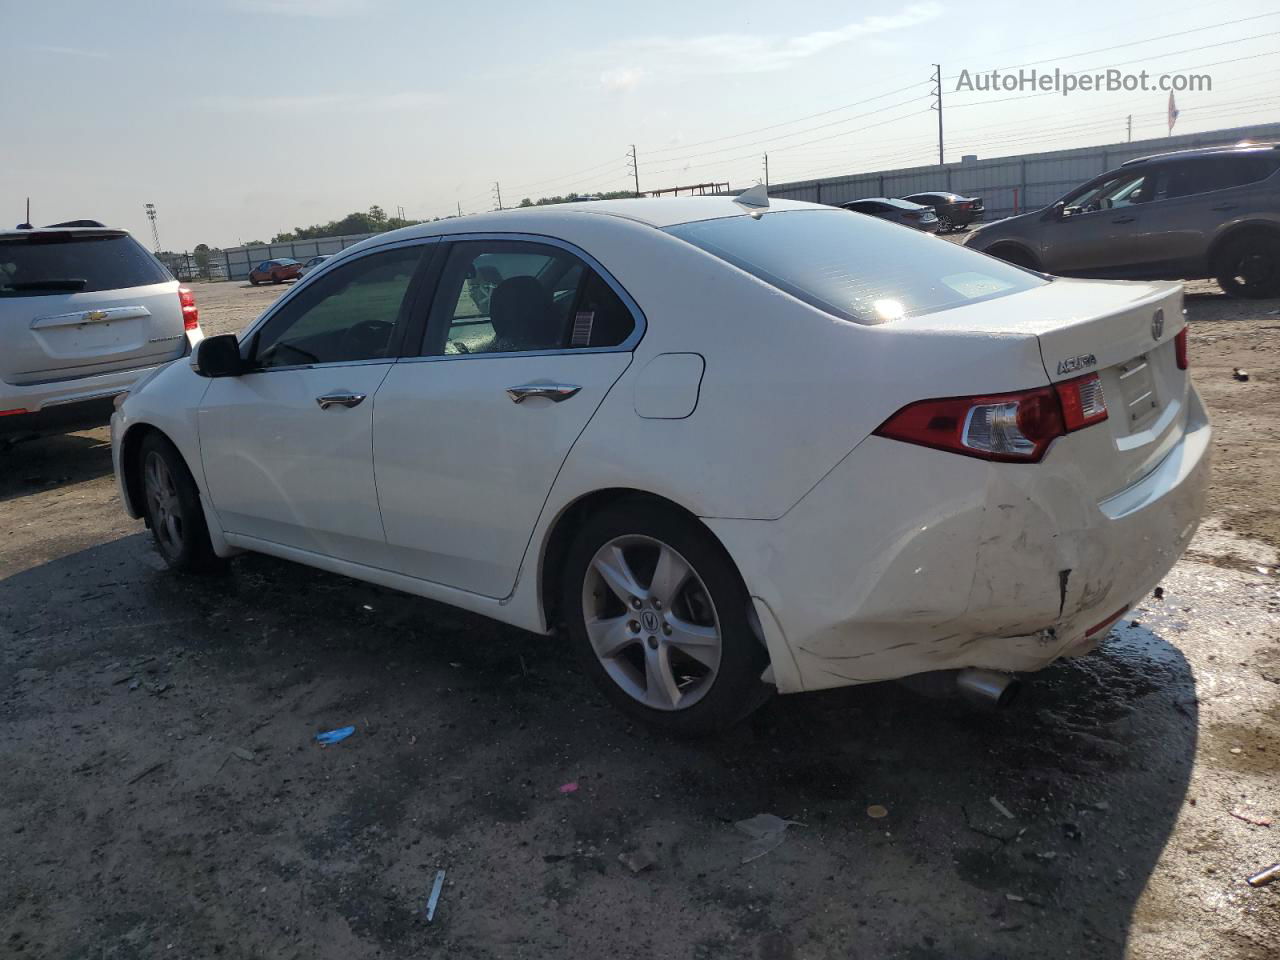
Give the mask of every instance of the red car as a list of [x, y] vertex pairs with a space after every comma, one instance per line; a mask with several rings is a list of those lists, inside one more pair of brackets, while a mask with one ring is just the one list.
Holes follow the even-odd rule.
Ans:
[[289, 280], [298, 280], [302, 266], [301, 262], [288, 258], [281, 258], [266, 261], [251, 270], [248, 276], [250, 283], [255, 286], [261, 283], [268, 282], [276, 284]]

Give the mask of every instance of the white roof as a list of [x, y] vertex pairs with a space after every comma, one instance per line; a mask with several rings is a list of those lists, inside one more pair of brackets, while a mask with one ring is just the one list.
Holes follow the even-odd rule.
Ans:
[[664, 198], [639, 198], [563, 203], [478, 214], [410, 226], [375, 238], [381, 243], [393, 236], [397, 239], [465, 232], [532, 232], [565, 223], [567, 219], [585, 215], [617, 217], [660, 228], [687, 222], [741, 216], [758, 211], [763, 213], [805, 209], [833, 209], [824, 205], [788, 200], [771, 200], [768, 208], [746, 208], [733, 202], [733, 196], [696, 196]]

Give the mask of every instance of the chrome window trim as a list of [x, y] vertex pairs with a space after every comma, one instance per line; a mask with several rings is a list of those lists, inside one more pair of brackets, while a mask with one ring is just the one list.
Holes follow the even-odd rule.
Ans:
[[[442, 238], [438, 236], [405, 239], [375, 246], [346, 257], [340, 257], [341, 252], [296, 282], [290, 290], [278, 299], [246, 329], [238, 335], [238, 342], [242, 345], [249, 341], [273, 316], [319, 277], [372, 254], [386, 252], [397, 248], [438, 243]], [[277, 370], [305, 368], [304, 364], [288, 367], [272, 367], [260, 372]], [[351, 363], [363, 363], [368, 361], [354, 361], [309, 366], [324, 366], [347, 365]], [[382, 358], [390, 362], [396, 358]]]
[[[402, 357], [396, 362], [445, 361], [463, 359], [526, 357], [632, 352], [642, 339], [647, 329], [647, 318], [638, 303], [598, 260], [581, 248], [570, 242], [557, 237], [521, 232], [503, 232], [485, 231], [441, 235], [440, 239], [450, 242], [485, 241], [527, 242], [560, 248], [577, 257], [598, 274], [620, 299], [632, 315], [634, 327], [627, 338], [617, 345], [601, 347], [561, 348], [532, 351], [513, 351]], [[433, 305], [438, 289], [433, 294]]]

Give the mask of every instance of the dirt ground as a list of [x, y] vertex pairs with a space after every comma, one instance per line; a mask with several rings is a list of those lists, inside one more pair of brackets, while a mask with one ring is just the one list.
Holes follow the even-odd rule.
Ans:
[[[1094, 655], [1038, 673], [1015, 708], [987, 715], [887, 684], [775, 699], [751, 724], [718, 741], [675, 744], [629, 724], [602, 701], [554, 639], [536, 637], [437, 605], [265, 557], [240, 557], [225, 578], [183, 579], [165, 572], [141, 523], [126, 519], [117, 503], [105, 426], [59, 433], [0, 449], [0, 956], [54, 958], [688, 957], [827, 958], [1274, 958], [1280, 941], [1280, 884], [1252, 890], [1243, 877], [1280, 859], [1280, 437], [1280, 301], [1232, 302], [1198, 284], [1188, 301], [1193, 371], [1218, 431], [1211, 514], [1189, 555]], [[240, 329], [281, 291], [227, 283], [196, 288], [207, 332]], [[747, 863], [749, 839], [733, 823], [762, 812], [795, 821], [776, 849]], [[335, 746], [318, 747], [314, 733], [352, 724], [356, 733]], [[438, 869], [447, 873], [433, 922], [424, 907]], [[619, 855], [653, 860], [634, 874]]]

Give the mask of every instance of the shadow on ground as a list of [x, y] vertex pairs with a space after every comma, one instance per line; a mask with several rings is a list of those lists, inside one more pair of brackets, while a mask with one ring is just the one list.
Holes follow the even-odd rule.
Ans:
[[109, 413], [105, 416], [81, 416], [62, 424], [42, 424], [39, 430], [17, 432], [0, 438], [0, 502], [48, 489], [98, 478], [112, 473], [111, 447], [107, 431], [94, 431], [92, 436], [81, 432], [105, 425], [109, 419]]
[[[14, 678], [0, 691], [1, 806], [10, 812], [0, 842], [6, 889], [0, 943], [39, 956], [147, 957], [171, 943], [180, 956], [415, 957], [439, 951], [453, 957], [640, 956], [704, 957], [1121, 958], [1139, 898], [1183, 802], [1198, 730], [1194, 685], [1182, 654], [1144, 626], [1121, 626], [1098, 654], [1042, 672], [1013, 710], [988, 716], [886, 685], [775, 699], [751, 724], [720, 740], [688, 743], [659, 739], [611, 711], [574, 667], [558, 639], [539, 638], [423, 601], [263, 557], [240, 557], [227, 577], [188, 581], [161, 571], [143, 535], [133, 535], [0, 581], [0, 676]], [[744, 865], [748, 841], [732, 823], [765, 811], [797, 822], [774, 851]], [[435, 922], [426, 923], [423, 904], [439, 867], [448, 874]], [[357, 733], [335, 747], [318, 748], [313, 733], [352, 724]], [[617, 857], [633, 851], [653, 856], [654, 865], [634, 875]]]

